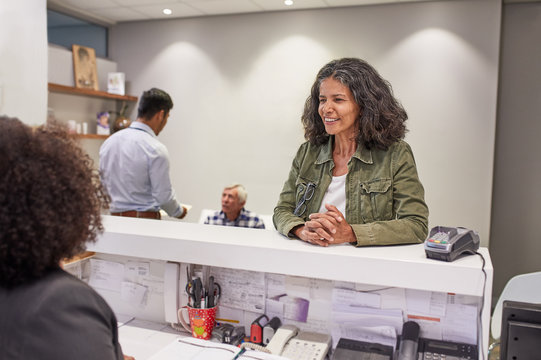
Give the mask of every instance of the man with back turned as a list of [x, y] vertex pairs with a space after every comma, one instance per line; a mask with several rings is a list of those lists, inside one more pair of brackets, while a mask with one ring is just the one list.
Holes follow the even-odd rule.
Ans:
[[117, 132], [108, 138], [100, 148], [100, 167], [101, 179], [111, 198], [111, 215], [156, 219], [160, 219], [160, 209], [164, 210], [170, 217], [183, 218], [186, 214], [188, 209], [179, 203], [172, 188], [169, 171], [169, 155], [166, 147], [156, 138], [167, 123], [173, 104], [170, 96], [164, 91], [156, 88], [152, 88], [142, 94], [139, 104], [137, 119], [127, 128]]

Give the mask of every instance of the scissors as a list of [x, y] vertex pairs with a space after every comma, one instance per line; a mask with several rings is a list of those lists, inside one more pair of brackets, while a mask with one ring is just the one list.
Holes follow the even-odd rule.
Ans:
[[195, 308], [200, 308], [201, 302], [201, 298], [203, 294], [203, 288], [202, 283], [200, 278], [195, 278], [186, 284], [186, 291], [191, 299], [192, 306]]
[[208, 280], [207, 294], [207, 307], [210, 308], [215, 306], [221, 294], [221, 287], [219, 283], [214, 282], [214, 277], [210, 276]]

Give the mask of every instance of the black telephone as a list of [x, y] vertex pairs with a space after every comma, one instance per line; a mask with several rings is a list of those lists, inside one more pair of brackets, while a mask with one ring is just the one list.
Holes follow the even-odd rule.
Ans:
[[427, 257], [434, 259], [446, 261], [453, 261], [460, 256], [464, 254], [472, 254], [479, 248], [480, 240], [478, 233], [472, 230], [460, 227], [451, 227], [437, 226], [432, 228], [424, 246]]
[[475, 345], [445, 341], [422, 338], [420, 338], [418, 350], [419, 354], [418, 360], [432, 360], [436, 359], [459, 360], [478, 360], [478, 347]]
[[392, 346], [383, 345], [381, 344], [362, 341], [344, 338], [340, 338], [336, 348], [333, 352], [332, 360], [391, 360], [393, 357], [394, 350]]

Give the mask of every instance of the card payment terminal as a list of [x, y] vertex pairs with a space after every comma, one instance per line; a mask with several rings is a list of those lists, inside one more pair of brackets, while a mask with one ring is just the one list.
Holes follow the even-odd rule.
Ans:
[[425, 247], [426, 256], [429, 258], [446, 261], [453, 261], [458, 257], [466, 253], [473, 253], [479, 248], [480, 242], [479, 235], [475, 231], [460, 227], [449, 227], [437, 226], [432, 228], [428, 237], [425, 242]]

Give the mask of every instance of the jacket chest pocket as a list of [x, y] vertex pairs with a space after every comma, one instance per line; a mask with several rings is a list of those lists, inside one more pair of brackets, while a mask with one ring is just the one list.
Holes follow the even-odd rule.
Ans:
[[393, 200], [393, 196], [391, 188], [391, 178], [380, 178], [360, 183], [360, 194], [361, 216], [365, 223], [374, 221], [391, 220], [392, 218]]

